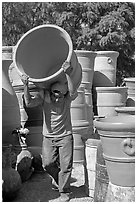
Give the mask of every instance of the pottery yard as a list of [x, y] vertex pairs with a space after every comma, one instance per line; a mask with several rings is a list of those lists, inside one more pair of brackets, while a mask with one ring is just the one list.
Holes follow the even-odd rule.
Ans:
[[[60, 188], [54, 190], [52, 184], [52, 176], [49, 175], [43, 163], [43, 139], [49, 131], [47, 138], [54, 137], [52, 130], [57, 119], [52, 123], [50, 131], [48, 125], [45, 126], [45, 113], [41, 105], [37, 105], [33, 107], [26, 106], [26, 99], [24, 95], [25, 87], [21, 78], [24, 75], [28, 76], [28, 89], [32, 98], [36, 98], [44, 92], [56, 83], [65, 83], [69, 87], [68, 78], [64, 68], [70, 70], [69, 74], [74, 88], [74, 98], [71, 103], [70, 108], [70, 112], [73, 140], [73, 159], [72, 172], [70, 180], [70, 190], [72, 194], [69, 201], [72, 202], [135, 202], [135, 77], [124, 77], [122, 86], [117, 86], [117, 61], [121, 54], [120, 52], [113, 50], [104, 50], [92, 51], [84, 49], [74, 49], [72, 38], [64, 28], [54, 24], [45, 24], [36, 26], [30, 29], [22, 35], [14, 46], [2, 46], [2, 202], [61, 202], [58, 200]], [[58, 114], [60, 110], [57, 106], [56, 110]], [[65, 97], [69, 90], [62, 96]], [[46, 95], [44, 95], [44, 100], [47, 100]], [[53, 119], [57, 115], [54, 112]], [[56, 140], [51, 143], [55, 145]]]

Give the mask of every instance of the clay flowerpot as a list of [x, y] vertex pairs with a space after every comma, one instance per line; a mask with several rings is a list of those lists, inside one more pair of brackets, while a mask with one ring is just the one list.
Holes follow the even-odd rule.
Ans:
[[127, 95], [127, 88], [125, 87], [97, 87], [95, 88], [94, 89], [94, 98], [96, 95], [96, 101], [94, 102], [97, 108], [97, 112], [98, 116], [104, 116], [108, 117], [112, 116], [117, 115], [117, 112], [115, 110], [116, 107], [122, 107], [126, 105]]
[[71, 74], [73, 83], [76, 90], [79, 86], [81, 81], [82, 75], [82, 71], [81, 66], [78, 62], [76, 55], [73, 50], [73, 47], [71, 39], [68, 33], [62, 28], [58, 26], [54, 25], [46, 24], [48, 25], [41, 25], [34, 28], [25, 33], [18, 42], [15, 48], [14, 53], [14, 62], [19, 74], [19, 75], [26, 74], [31, 78], [28, 79], [37, 86], [44, 87], [48, 87], [52, 83], [58, 81], [63, 81], [67, 80], [64, 72], [62, 66], [64, 66], [64, 63], [70, 66], [70, 63], [73, 70]]
[[128, 95], [127, 99], [126, 106], [130, 106], [134, 107], [135, 105], [135, 77], [128, 77], [130, 78], [125, 78], [124, 80], [126, 84], [126, 87], [128, 87]]
[[116, 84], [116, 72], [117, 58], [119, 54], [118, 52], [114, 51], [97, 51], [96, 54], [94, 66], [94, 71], [93, 86], [96, 87], [115, 86]]
[[12, 60], [12, 47], [4, 46], [6, 47], [2, 47], [2, 142], [5, 143], [12, 143], [12, 139], [11, 134], [13, 129], [20, 127], [20, 115], [19, 106], [18, 102], [17, 97], [13, 88], [10, 82], [8, 72], [10, 64], [11, 66]]
[[81, 65], [82, 69], [82, 83], [89, 82], [90, 84], [90, 90], [92, 87], [93, 80], [94, 70], [94, 61], [96, 54], [96, 53], [92, 51], [80, 50], [75, 50], [75, 52], [77, 56], [78, 60]]
[[135, 116], [131, 115], [127, 115], [129, 116], [117, 116], [101, 119], [97, 119], [99, 120], [95, 121], [95, 125], [97, 129], [100, 136], [103, 148], [103, 155], [105, 159], [106, 164], [110, 182], [115, 185], [126, 187], [134, 187], [135, 185]]

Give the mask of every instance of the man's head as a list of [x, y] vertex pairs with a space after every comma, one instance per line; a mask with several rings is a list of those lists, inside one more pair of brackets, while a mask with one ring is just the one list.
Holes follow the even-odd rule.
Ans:
[[60, 101], [58, 100], [61, 99], [59, 100], [63, 99], [65, 94], [67, 93], [68, 89], [67, 83], [65, 83], [55, 82], [55, 83], [51, 85], [51, 93], [52, 99], [56, 102]]

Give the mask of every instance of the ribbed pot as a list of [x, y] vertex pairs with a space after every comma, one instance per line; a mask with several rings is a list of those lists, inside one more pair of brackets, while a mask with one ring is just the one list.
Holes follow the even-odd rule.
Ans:
[[128, 95], [126, 105], [126, 106], [130, 107], [128, 106], [135, 107], [135, 77], [128, 77], [130, 78], [125, 78], [124, 80], [126, 84], [126, 86], [128, 89]]
[[122, 107], [126, 105], [127, 95], [127, 88], [125, 87], [97, 87], [94, 89], [96, 93], [96, 101], [94, 103], [96, 104], [97, 108], [97, 112], [98, 116], [105, 116], [107, 117], [117, 115], [117, 112], [115, 110], [116, 107]]
[[82, 83], [89, 82], [90, 84], [90, 90], [92, 87], [93, 80], [94, 70], [94, 62], [96, 54], [96, 53], [92, 51], [80, 50], [74, 50], [75, 54], [76, 53], [78, 60], [81, 65], [82, 69]]
[[108, 118], [103, 119], [99, 119], [95, 122], [95, 126], [97, 129], [100, 136], [103, 148], [103, 155], [105, 159], [108, 173], [110, 182], [113, 184], [120, 186], [127, 187], [134, 187], [135, 185], [135, 116], [131, 115], [127, 116], [116, 116]]
[[20, 115], [19, 106], [18, 102], [17, 97], [13, 88], [10, 82], [8, 73], [9, 67], [12, 62], [12, 47], [4, 46], [6, 47], [2, 47], [2, 142], [5, 143], [12, 143], [12, 138], [11, 134], [13, 130], [14, 129], [20, 127]]
[[118, 52], [114, 51], [97, 51], [96, 54], [94, 66], [94, 71], [93, 86], [96, 87], [114, 86], [116, 85], [116, 74], [117, 58], [119, 54]]
[[63, 81], [67, 80], [64, 72], [62, 66], [65, 62], [72, 65], [73, 70], [71, 74], [72, 80], [76, 90], [79, 86], [81, 81], [82, 75], [82, 70], [81, 66], [78, 62], [76, 55], [73, 50], [73, 47], [71, 39], [68, 33], [64, 29], [60, 27], [55, 25], [48, 24], [46, 25], [41, 25], [34, 28], [25, 33], [18, 42], [15, 48], [14, 53], [14, 62], [19, 74], [19, 75], [26, 74], [31, 78], [28, 79], [37, 86], [44, 87], [48, 87], [52, 83], [58, 81]]
[[87, 138], [88, 136], [89, 123], [87, 119], [87, 112], [85, 98], [84, 87], [81, 87], [81, 85], [78, 89], [78, 94], [77, 98], [73, 101], [72, 100], [71, 106], [71, 110], [70, 108], [71, 113], [71, 117], [73, 133], [74, 143], [74, 155], [73, 160], [76, 164], [76, 162], [83, 163], [84, 161], [84, 154], [85, 150], [84, 143], [83, 139]]

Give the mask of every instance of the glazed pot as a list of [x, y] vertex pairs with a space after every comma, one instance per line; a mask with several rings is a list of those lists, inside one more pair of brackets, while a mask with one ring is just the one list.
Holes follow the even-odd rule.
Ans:
[[60, 27], [55, 25], [48, 24], [46, 25], [41, 25], [34, 28], [25, 33], [18, 42], [15, 48], [14, 53], [14, 62], [19, 74], [19, 75], [26, 74], [29, 76], [29, 81], [33, 82], [36, 86], [43, 87], [49, 87], [51, 83], [59, 81], [63, 82], [67, 80], [64, 72], [62, 67], [64, 63], [71, 65], [73, 70], [71, 74], [72, 80], [76, 90], [79, 86], [81, 81], [82, 75], [82, 71], [81, 66], [78, 62], [75, 52], [73, 51], [73, 47], [71, 39], [68, 33], [64, 29]]
[[93, 97], [95, 97], [94, 101], [94, 105], [98, 106], [97, 107], [97, 112], [98, 116], [102, 116], [109, 117], [115, 115], [117, 115], [117, 112], [115, 110], [116, 107], [122, 107], [126, 105], [127, 95], [127, 88], [125, 87], [97, 87], [95, 88], [94, 89], [94, 93]]
[[12, 47], [4, 46], [6, 47], [2, 47], [2, 142], [5, 143], [12, 143], [12, 139], [11, 134], [13, 129], [20, 127], [20, 114], [18, 100], [14, 90], [10, 82], [8, 72], [10, 64], [11, 66], [12, 60]]
[[96, 54], [94, 66], [94, 71], [93, 86], [96, 87], [114, 86], [116, 85], [116, 74], [117, 58], [119, 55], [119, 53], [115, 51], [96, 51]]
[[98, 119], [95, 123], [95, 127], [96, 127], [100, 136], [103, 148], [103, 155], [105, 159], [106, 164], [110, 182], [113, 184], [120, 186], [127, 187], [134, 187], [135, 185], [135, 116], [133, 115], [129, 115], [127, 116], [115, 116], [107, 118], [102, 119]]
[[126, 105], [126, 106], [130, 107], [129, 106], [135, 107], [135, 77], [128, 77], [130, 78], [125, 78], [124, 80], [126, 84], [126, 87], [128, 87], [128, 95]]

